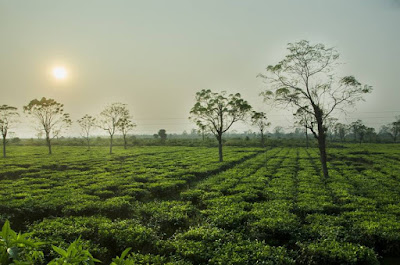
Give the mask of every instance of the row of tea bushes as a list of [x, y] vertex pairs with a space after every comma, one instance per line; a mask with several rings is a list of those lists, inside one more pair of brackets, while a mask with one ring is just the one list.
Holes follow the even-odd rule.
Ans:
[[[343, 182], [344, 177], [327, 181], [321, 177], [317, 167], [318, 157], [312, 152], [302, 149], [275, 149], [267, 153], [268, 160], [266, 164], [264, 155], [260, 155], [232, 169], [211, 177], [199, 184], [195, 190], [190, 190], [181, 194], [182, 199], [191, 201], [199, 207], [204, 218], [209, 223], [218, 228], [244, 235], [251, 242], [262, 242], [267, 245], [282, 246], [288, 249], [297, 264], [378, 264], [376, 251], [383, 254], [387, 253], [380, 248], [379, 244], [369, 243], [354, 237], [355, 232], [350, 233], [351, 228], [356, 232], [357, 220], [347, 217], [354, 213], [343, 204], [339, 203], [341, 197], [347, 194], [352, 198], [357, 198], [352, 192], [356, 188], [350, 183]], [[342, 221], [332, 222], [326, 221], [335, 218]], [[391, 235], [396, 234], [396, 229], [391, 229]], [[344, 188], [342, 194], [338, 193], [339, 188]], [[385, 245], [394, 243], [385, 240]]]
[[[37, 225], [35, 234], [47, 239], [46, 243], [37, 238], [33, 240], [28, 233], [18, 234], [11, 229], [9, 223], [5, 223], [0, 234], [0, 261], [1, 265], [16, 264], [69, 264], [73, 265], [84, 264], [94, 264], [102, 261], [93, 257], [92, 252], [107, 259], [109, 249], [117, 249], [124, 245], [133, 246], [123, 250], [121, 255], [111, 259], [110, 265], [160, 264], [179, 265], [204, 264], [249, 264], [285, 265], [294, 264], [294, 260], [290, 258], [286, 250], [280, 247], [272, 247], [259, 242], [250, 241], [242, 238], [241, 235], [208, 226], [198, 226], [176, 236], [173, 240], [161, 241], [155, 241], [156, 237], [152, 231], [132, 221], [113, 221], [99, 217], [73, 217], [75, 218], [57, 219]], [[59, 241], [58, 237], [67, 238], [76, 237], [79, 233], [79, 238], [70, 244], [62, 244], [58, 246], [51, 243]], [[51, 244], [51, 251], [41, 251], [45, 245]], [[156, 248], [159, 253], [165, 253], [169, 255], [151, 254]], [[98, 242], [109, 247], [107, 248], [98, 247]], [[94, 240], [82, 240], [82, 236], [89, 237]], [[48, 263], [44, 262], [47, 258], [52, 260]], [[130, 253], [132, 248], [139, 250]], [[49, 234], [49, 229], [56, 231]], [[87, 249], [91, 249], [90, 253]]]
[[[130, 151], [120, 150], [121, 152], [108, 156], [98, 152], [100, 148], [82, 153], [81, 149], [74, 147], [63, 148], [59, 147], [61, 151], [52, 157], [33, 153], [30, 148], [20, 154], [26, 159], [22, 161], [17, 157], [1, 160], [0, 175], [0, 218], [12, 220], [18, 229], [26, 223], [52, 216], [88, 216], [96, 214], [106, 216], [110, 218], [129, 218], [137, 201], [143, 202], [173, 197], [192, 183], [211, 174], [227, 169], [260, 152], [256, 149], [225, 148], [225, 163], [218, 163], [213, 155], [216, 150], [207, 148], [182, 148], [170, 147], [140, 148]], [[25, 170], [15, 175], [17, 165]]]

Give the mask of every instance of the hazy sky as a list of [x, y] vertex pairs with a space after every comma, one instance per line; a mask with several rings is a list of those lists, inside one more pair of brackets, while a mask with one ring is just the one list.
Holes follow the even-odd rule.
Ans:
[[[335, 46], [340, 53], [343, 65], [338, 71], [344, 75], [353, 75], [362, 82], [373, 86], [374, 90], [344, 122], [351, 122], [358, 118], [363, 119], [367, 125], [378, 128], [400, 114], [400, 1], [394, 0], [306, 0], [248, 1], [228, 0], [192, 1], [188, 0], [132, 1], [80, 1], [0, 0], [0, 103], [16, 106], [21, 110], [31, 99], [44, 97], [53, 98], [65, 105], [65, 109], [75, 120], [87, 113], [96, 116], [107, 104], [118, 102], [127, 103], [138, 126], [135, 133], [156, 133], [161, 127], [170, 132], [180, 132], [194, 127], [187, 118], [194, 103], [195, 92], [205, 88], [217, 91], [225, 90], [232, 93], [240, 92], [256, 110], [269, 111], [272, 127], [279, 125], [288, 126], [291, 114], [281, 110], [269, 110], [258, 95], [266, 87], [257, 76], [270, 64], [275, 64], [285, 57], [287, 43], [306, 39], [313, 43], [323, 43], [328, 46]], [[62, 81], [56, 81], [51, 74], [52, 68], [59, 65], [66, 66], [69, 77]], [[34, 135], [29, 124], [21, 123], [16, 136]], [[239, 131], [246, 130], [246, 126], [240, 125], [235, 128]], [[78, 134], [76, 126], [69, 133]]]

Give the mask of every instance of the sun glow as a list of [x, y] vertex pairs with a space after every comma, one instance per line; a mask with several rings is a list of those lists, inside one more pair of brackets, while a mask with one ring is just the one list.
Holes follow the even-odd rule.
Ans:
[[54, 70], [52, 71], [54, 78], [56, 78], [58, 80], [62, 80], [66, 78], [67, 76], [67, 72], [65, 68], [66, 67], [59, 66], [52, 69]]

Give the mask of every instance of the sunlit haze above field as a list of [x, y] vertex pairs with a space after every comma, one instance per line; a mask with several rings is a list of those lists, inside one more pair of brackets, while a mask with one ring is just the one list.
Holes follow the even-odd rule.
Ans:
[[[339, 51], [342, 64], [338, 69], [338, 75], [354, 75], [360, 82], [371, 85], [374, 90], [346, 117], [342, 115], [340, 119], [347, 124], [361, 118], [368, 126], [376, 128], [393, 121], [395, 116], [400, 115], [400, 33], [400, 1], [391, 0], [279, 1], [240, 1], [236, 0], [216, 1], [189, 1], [185, 0], [157, 1], [14, 1], [0, 0], [0, 103], [18, 107], [21, 114], [20, 123], [13, 131], [20, 137], [35, 137], [34, 126], [26, 122], [22, 109], [31, 99], [44, 97], [52, 98], [65, 105], [65, 109], [74, 122], [86, 114], [97, 116], [107, 104], [121, 102], [127, 104], [137, 125], [133, 134], [152, 134], [163, 128], [169, 133], [179, 133], [196, 127], [188, 120], [189, 112], [195, 102], [194, 97], [196, 92], [203, 89], [233, 93], [239, 92], [257, 111], [267, 111], [272, 125], [270, 131], [276, 126], [282, 126], [288, 131], [294, 130], [291, 126], [292, 113], [287, 110], [272, 109], [263, 103], [259, 94], [267, 87], [257, 76], [269, 65], [278, 63], [287, 53], [287, 43], [305, 39], [313, 43], [322, 43]], [[256, 128], [244, 124], [239, 124], [232, 128], [240, 132]], [[79, 129], [75, 122], [66, 135], [79, 135]]]
[[65, 68], [61, 66], [56, 66], [58, 67], [53, 68], [53, 74], [54, 78], [58, 79], [59, 80], [63, 80], [67, 78], [67, 72]]

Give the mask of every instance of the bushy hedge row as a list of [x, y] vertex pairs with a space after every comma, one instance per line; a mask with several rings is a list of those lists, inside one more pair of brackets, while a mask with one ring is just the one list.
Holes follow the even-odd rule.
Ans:
[[197, 181], [211, 174], [233, 166], [242, 160], [260, 151], [256, 149], [248, 149], [226, 148], [225, 163], [218, 163], [216, 158], [211, 155], [216, 150], [207, 148], [157, 147], [138, 148], [134, 150], [120, 150], [120, 153], [113, 155], [104, 155], [102, 148], [94, 148], [88, 152], [72, 147], [61, 147], [52, 157], [36, 153], [38, 148], [30, 147], [18, 147], [22, 150], [18, 157], [10, 155], [8, 159], [0, 161], [0, 218], [12, 220], [16, 228], [24, 228], [24, 224], [52, 216], [79, 216], [102, 215], [111, 218], [128, 218], [133, 216], [137, 201], [147, 202], [156, 199], [166, 199], [177, 196], [181, 190], [186, 189], [190, 183]]

